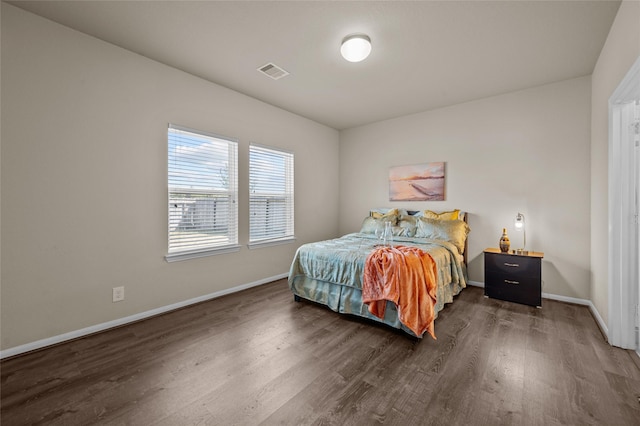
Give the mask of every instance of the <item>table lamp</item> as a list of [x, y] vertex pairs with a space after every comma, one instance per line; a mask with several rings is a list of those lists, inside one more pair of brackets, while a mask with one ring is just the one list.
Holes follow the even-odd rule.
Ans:
[[515, 252], [516, 254], [525, 255], [529, 253], [526, 249], [526, 237], [525, 222], [525, 218], [523, 214], [522, 213], [518, 213], [515, 220], [515, 227], [517, 231], [522, 231], [523, 233], [523, 247], [520, 249], [516, 249]]

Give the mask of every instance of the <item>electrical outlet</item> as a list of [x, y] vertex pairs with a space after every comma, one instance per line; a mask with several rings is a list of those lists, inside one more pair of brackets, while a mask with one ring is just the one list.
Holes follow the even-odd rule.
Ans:
[[113, 302], [117, 302], [125, 300], [124, 299], [124, 286], [119, 286], [121, 287], [115, 287], [111, 290], [113, 290], [112, 297], [113, 295]]

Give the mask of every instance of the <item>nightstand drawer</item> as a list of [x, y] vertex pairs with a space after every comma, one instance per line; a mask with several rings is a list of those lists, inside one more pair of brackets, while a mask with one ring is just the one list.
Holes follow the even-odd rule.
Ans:
[[522, 256], [503, 254], [499, 254], [485, 253], [485, 271], [494, 274], [503, 274], [506, 276], [530, 277], [531, 276], [540, 278], [540, 258], [529, 258]]
[[485, 279], [485, 295], [489, 297], [535, 306], [541, 306], [541, 292], [540, 281], [531, 280], [515, 279], [511, 275], [510, 277], [500, 276], [492, 277], [487, 275]]
[[490, 282], [492, 286], [497, 286], [507, 288], [513, 288], [515, 287], [523, 289], [530, 287], [536, 287], [540, 282], [540, 277], [535, 274], [520, 274], [510, 273], [510, 274], [499, 272], [485, 272], [485, 278]]

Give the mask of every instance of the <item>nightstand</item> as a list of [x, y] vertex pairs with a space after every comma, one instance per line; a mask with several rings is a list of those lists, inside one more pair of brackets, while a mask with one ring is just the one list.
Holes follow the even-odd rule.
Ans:
[[541, 252], [529, 252], [525, 254], [517, 254], [512, 251], [504, 253], [497, 248], [488, 248], [484, 250], [485, 270], [485, 281], [484, 294], [488, 297], [540, 307], [541, 303], [541, 261], [544, 256]]

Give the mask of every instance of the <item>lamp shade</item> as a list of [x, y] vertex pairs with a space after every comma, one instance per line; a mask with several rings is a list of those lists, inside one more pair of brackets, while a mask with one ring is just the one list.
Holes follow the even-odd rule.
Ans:
[[367, 35], [361, 34], [354, 34], [348, 36], [343, 39], [340, 51], [343, 57], [350, 62], [359, 62], [367, 58], [371, 51], [371, 40]]

